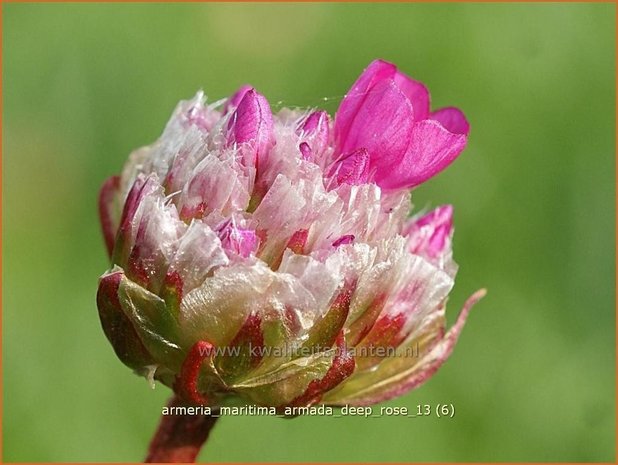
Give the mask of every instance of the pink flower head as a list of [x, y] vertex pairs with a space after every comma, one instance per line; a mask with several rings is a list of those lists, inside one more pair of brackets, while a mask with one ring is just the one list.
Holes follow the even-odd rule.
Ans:
[[346, 153], [362, 148], [368, 150], [370, 171], [375, 173], [374, 181], [384, 189], [410, 188], [427, 180], [446, 168], [459, 155], [466, 145], [469, 126], [462, 112], [455, 108], [444, 108], [431, 113], [429, 93], [424, 85], [401, 73], [393, 64], [377, 59], [370, 64], [346, 95], [337, 112], [334, 129], [338, 152]]
[[384, 61], [376, 61], [364, 72], [342, 102], [334, 123], [324, 110], [281, 109], [273, 115], [265, 97], [246, 85], [224, 103], [207, 104], [202, 93], [178, 106], [157, 142], [132, 152], [120, 176], [112, 177], [101, 189], [99, 206], [102, 228], [112, 264], [99, 283], [97, 302], [102, 326], [119, 358], [135, 371], [170, 387], [186, 402], [219, 405], [231, 398], [278, 408], [313, 405], [317, 403], [365, 405], [392, 398], [424, 383], [449, 358], [471, 307], [484, 293], [476, 293], [467, 301], [455, 325], [446, 329], [445, 303], [453, 286], [457, 268], [451, 257], [452, 207], [447, 205], [408, 220], [412, 194], [407, 189], [429, 178], [449, 164], [464, 147], [469, 126], [459, 110], [449, 108], [430, 113], [428, 90]]

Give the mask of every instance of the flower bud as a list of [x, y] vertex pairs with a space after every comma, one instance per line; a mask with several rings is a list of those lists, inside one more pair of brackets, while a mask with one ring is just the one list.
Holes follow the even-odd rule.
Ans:
[[375, 182], [384, 189], [389, 190], [413, 187], [436, 175], [454, 161], [466, 145], [469, 126], [462, 112], [454, 108], [448, 108], [429, 113], [429, 94], [425, 86], [402, 73], [393, 65], [377, 59], [365, 71], [353, 86], [342, 102], [335, 120], [335, 135], [338, 153], [346, 153], [362, 148], [368, 150], [370, 170], [375, 171]]
[[254, 167], [257, 171], [259, 166], [265, 162], [274, 140], [273, 129], [273, 117], [267, 100], [253, 89], [249, 89], [244, 93], [230, 119], [227, 126], [226, 146], [238, 145], [241, 155], [240, 160], [245, 167]]
[[236, 109], [243, 98], [248, 91], [253, 90], [252, 86], [246, 85], [242, 85], [226, 102], [223, 109], [223, 113], [226, 114]]
[[328, 114], [324, 111], [317, 111], [309, 114], [302, 124], [297, 129], [300, 139], [299, 148], [305, 160], [313, 161], [320, 158], [324, 153], [328, 146], [329, 141], [330, 125]]
[[435, 209], [420, 217], [412, 219], [404, 230], [404, 235], [408, 237], [408, 248], [411, 253], [424, 255], [429, 258], [435, 258], [446, 251], [450, 246], [450, 239], [452, 234], [453, 226], [452, 222], [453, 208], [451, 205], [445, 205]]

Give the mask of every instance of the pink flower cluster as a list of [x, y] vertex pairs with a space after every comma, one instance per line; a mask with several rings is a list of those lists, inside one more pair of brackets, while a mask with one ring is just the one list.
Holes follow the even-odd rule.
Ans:
[[[470, 307], [482, 294], [471, 297], [454, 328], [445, 332], [445, 301], [454, 283], [456, 266], [451, 257], [452, 207], [444, 206], [408, 220], [411, 188], [431, 178], [453, 162], [466, 145], [469, 126], [462, 112], [452, 107], [431, 112], [429, 94], [424, 85], [407, 77], [392, 64], [378, 60], [370, 64], [343, 99], [334, 120], [323, 110], [282, 109], [274, 115], [266, 98], [246, 85], [224, 102], [207, 105], [201, 92], [191, 101], [180, 102], [158, 142], [133, 152], [121, 176], [112, 178], [102, 187], [100, 202], [102, 227], [113, 266], [100, 280], [98, 303], [103, 328], [122, 361], [140, 373], [163, 382], [191, 401], [217, 403], [230, 395], [263, 405], [368, 404], [396, 396], [422, 383], [448, 358]], [[277, 357], [257, 356], [246, 347], [314, 348], [316, 353], [299, 357], [295, 349]], [[405, 352], [411, 347], [420, 348], [420, 357], [353, 356], [358, 353], [377, 353], [355, 349], [392, 348]], [[207, 357], [197, 349], [212, 347], [238, 347], [234, 357]]]

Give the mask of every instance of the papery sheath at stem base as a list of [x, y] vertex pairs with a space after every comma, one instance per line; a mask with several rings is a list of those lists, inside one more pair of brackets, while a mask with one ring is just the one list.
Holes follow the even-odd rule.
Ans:
[[[145, 463], [194, 463], [203, 445], [207, 439], [218, 417], [207, 415], [177, 415], [171, 414], [162, 416], [159, 426], [151, 442]], [[168, 406], [171, 413], [175, 410], [170, 407], [187, 406], [176, 395], [170, 399]]]

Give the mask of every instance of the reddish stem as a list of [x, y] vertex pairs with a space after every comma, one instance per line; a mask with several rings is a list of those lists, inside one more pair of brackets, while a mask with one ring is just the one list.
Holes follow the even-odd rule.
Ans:
[[[159, 426], [151, 442], [145, 463], [190, 463], [194, 462], [216, 421], [217, 417], [209, 415], [170, 414], [162, 416]], [[168, 403], [168, 407], [186, 407], [187, 404], [174, 395]], [[177, 410], [170, 408], [170, 412]]]

